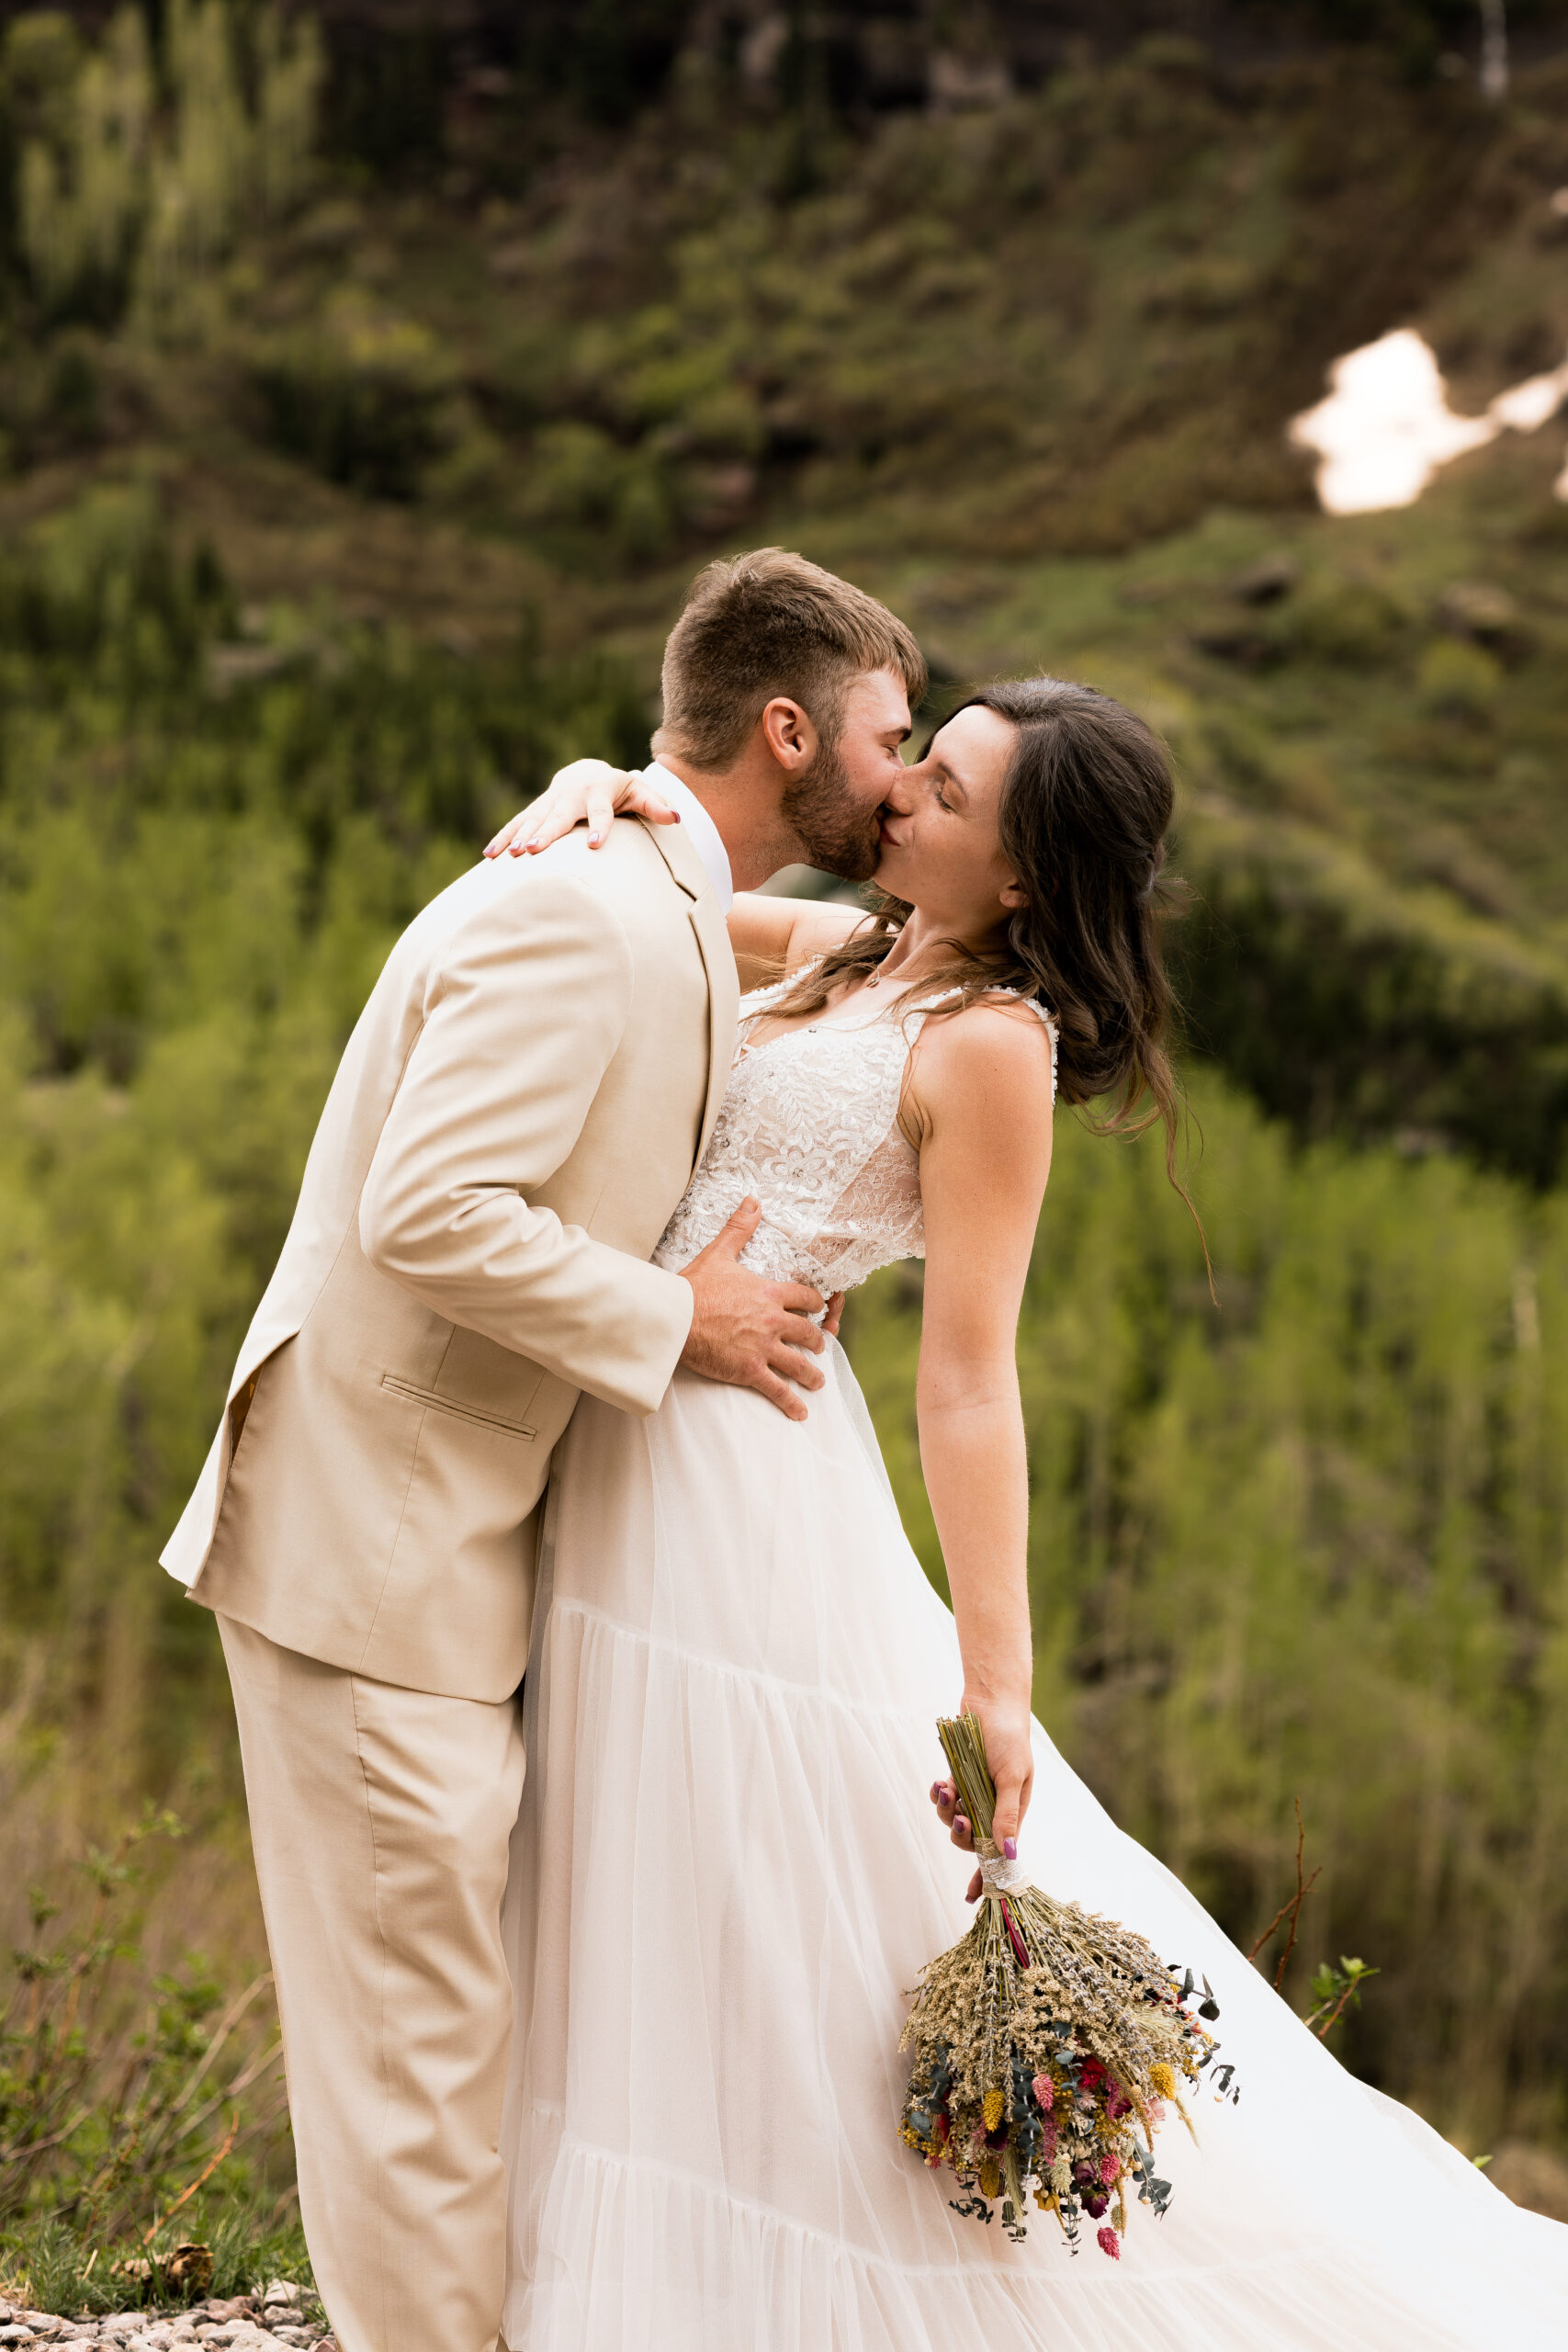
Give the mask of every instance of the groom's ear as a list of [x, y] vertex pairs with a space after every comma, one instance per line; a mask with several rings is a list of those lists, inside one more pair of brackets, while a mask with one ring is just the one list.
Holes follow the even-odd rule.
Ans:
[[765, 705], [759, 721], [768, 751], [777, 763], [793, 775], [809, 764], [818, 750], [818, 731], [802, 705], [787, 696], [774, 696]]

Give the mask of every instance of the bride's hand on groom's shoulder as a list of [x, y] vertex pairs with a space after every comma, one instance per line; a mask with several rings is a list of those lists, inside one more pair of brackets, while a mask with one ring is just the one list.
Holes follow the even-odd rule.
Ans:
[[597, 848], [605, 840], [615, 815], [637, 815], [653, 823], [679, 823], [679, 814], [639, 776], [595, 759], [580, 759], [556, 773], [546, 791], [502, 827], [486, 846], [484, 856], [493, 859], [508, 852], [514, 857], [539, 853], [581, 823], [588, 824], [590, 847]]

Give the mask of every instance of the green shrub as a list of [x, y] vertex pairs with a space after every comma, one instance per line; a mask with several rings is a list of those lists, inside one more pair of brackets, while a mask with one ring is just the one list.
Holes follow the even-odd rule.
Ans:
[[136, 295], [150, 321], [166, 322], [187, 310], [193, 286], [229, 251], [243, 224], [284, 216], [309, 187], [323, 54], [312, 18], [285, 27], [275, 6], [262, 6], [249, 20], [249, 76], [225, 0], [172, 0], [160, 14], [160, 53], [152, 55], [141, 10], [124, 5], [109, 20], [96, 47], [86, 48], [62, 15], [43, 11], [13, 18], [0, 51], [0, 98], [17, 141], [17, 226], [19, 249], [38, 303], [47, 315], [85, 315], [113, 322]]
[[314, 324], [264, 342], [251, 354], [247, 371], [263, 402], [268, 433], [278, 447], [302, 458], [326, 478], [375, 496], [404, 500], [415, 497], [427, 469], [454, 444], [461, 428], [455, 400], [458, 370], [430, 330], [357, 288], [346, 288], [333, 295]]
[[1562, 1178], [1568, 1113], [1568, 967], [1551, 947], [1459, 904], [1449, 893], [1398, 887], [1342, 838], [1280, 819], [1209, 806], [1187, 814], [1179, 847], [1181, 868], [1197, 886], [1196, 902], [1175, 944], [1189, 1029], [1273, 1114], [1287, 1119], [1302, 1137], [1348, 1136], [1368, 1143], [1405, 1131], [1546, 1185]]
[[528, 461], [525, 511], [543, 521], [580, 523], [604, 520], [608, 514], [620, 473], [623, 454], [604, 428], [574, 420], [547, 426], [537, 435]]
[[136, 1856], [149, 1838], [182, 1835], [175, 1817], [149, 1810], [108, 1851], [90, 1850], [81, 1868], [93, 1893], [85, 1917], [64, 1895], [36, 1888], [31, 1895], [32, 1939], [9, 1955], [0, 1994], [0, 2226], [29, 2214], [68, 2222], [78, 2236], [115, 2241], [135, 2227], [151, 2239], [159, 2222], [227, 2165], [231, 2182], [246, 2177], [241, 2150], [276, 2135], [283, 2115], [280, 2052], [268, 1977], [258, 1978], [231, 1999], [199, 1967], [150, 1980], [124, 1905], [137, 1875]]
[[1372, 669], [1397, 656], [1408, 624], [1399, 602], [1373, 582], [1364, 578], [1320, 576], [1307, 582], [1280, 616], [1281, 635], [1292, 650], [1348, 669]]
[[[175, 2306], [205, 2295], [221, 2298], [259, 2294], [276, 2278], [296, 2282], [313, 2299], [313, 2277], [300, 2224], [280, 2217], [288, 2199], [236, 2193], [215, 2199], [204, 2193], [184, 2208], [176, 2220], [149, 2241], [141, 2232], [116, 2241], [47, 2216], [0, 2233], [0, 2294], [40, 2312], [74, 2315]], [[202, 2265], [187, 2276], [170, 2258], [179, 2240], [194, 2244], [212, 2260], [209, 2275]]]
[[1480, 720], [1489, 717], [1501, 691], [1503, 673], [1498, 660], [1483, 647], [1447, 636], [1429, 644], [1421, 654], [1417, 675], [1418, 699], [1423, 711], [1433, 718]]

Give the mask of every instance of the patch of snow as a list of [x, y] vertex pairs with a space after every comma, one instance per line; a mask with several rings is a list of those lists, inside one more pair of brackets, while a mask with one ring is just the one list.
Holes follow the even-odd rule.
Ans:
[[1568, 395], [1568, 361], [1556, 369], [1532, 377], [1497, 396], [1490, 404], [1488, 413], [1502, 425], [1524, 433], [1533, 432], [1556, 415]]
[[[1431, 348], [1416, 331], [1399, 328], [1340, 359], [1330, 371], [1331, 393], [1323, 402], [1292, 420], [1292, 441], [1319, 455], [1316, 486], [1321, 504], [1331, 514], [1383, 511], [1414, 503], [1441, 465], [1495, 438], [1504, 430], [1533, 432], [1554, 416], [1568, 397], [1568, 360], [1557, 369], [1531, 377], [1497, 396], [1481, 417], [1460, 416], [1448, 404], [1447, 388]], [[1555, 487], [1557, 496], [1568, 499], [1567, 467]]]

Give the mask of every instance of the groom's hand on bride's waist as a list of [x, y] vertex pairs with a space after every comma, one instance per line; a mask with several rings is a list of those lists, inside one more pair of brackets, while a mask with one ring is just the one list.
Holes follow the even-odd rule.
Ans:
[[793, 1420], [806, 1420], [808, 1412], [798, 1390], [822, 1388], [825, 1375], [812, 1359], [827, 1346], [824, 1331], [811, 1318], [829, 1307], [828, 1329], [836, 1330], [840, 1300], [826, 1302], [818, 1291], [803, 1283], [768, 1282], [739, 1264], [739, 1255], [761, 1221], [760, 1204], [750, 1199], [742, 1204], [711, 1244], [682, 1271], [695, 1295], [693, 1323], [680, 1361], [683, 1366], [712, 1379], [753, 1388]]

